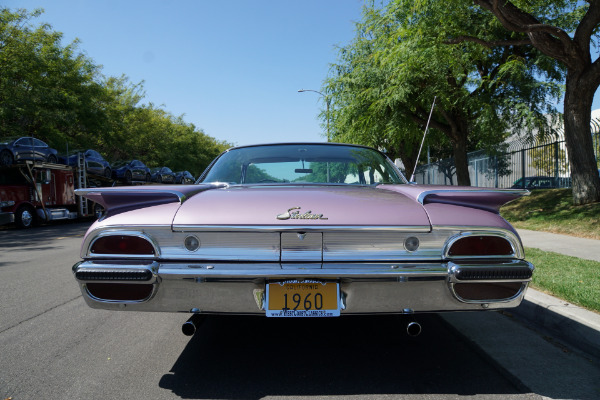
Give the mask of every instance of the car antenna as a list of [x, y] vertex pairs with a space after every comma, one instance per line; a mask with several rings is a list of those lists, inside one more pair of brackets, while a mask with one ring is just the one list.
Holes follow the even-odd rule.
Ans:
[[410, 182], [415, 182], [414, 177], [416, 170], [418, 162], [424, 142], [425, 138], [427, 134], [429, 125], [435, 105], [435, 103], [437, 96], [434, 96], [434, 98], [429, 116], [426, 126], [426, 127], [421, 144], [419, 150], [414, 169], [410, 179]]

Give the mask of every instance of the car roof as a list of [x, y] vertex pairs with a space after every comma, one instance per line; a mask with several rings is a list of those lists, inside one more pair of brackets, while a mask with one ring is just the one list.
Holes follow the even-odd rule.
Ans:
[[249, 145], [235, 146], [228, 149], [226, 151], [237, 149], [245, 148], [258, 147], [270, 146], [293, 145], [318, 145], [335, 146], [358, 147], [376, 150], [379, 151], [373, 147], [362, 145], [346, 143], [326, 142], [279, 142], [277, 143], [253, 144]]

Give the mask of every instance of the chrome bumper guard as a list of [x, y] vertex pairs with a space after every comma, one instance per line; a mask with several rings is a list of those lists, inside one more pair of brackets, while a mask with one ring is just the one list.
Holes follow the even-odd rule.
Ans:
[[[83, 296], [88, 305], [93, 308], [115, 310], [211, 313], [222, 314], [264, 314], [265, 286], [267, 282], [308, 279], [339, 282], [342, 296], [342, 314], [409, 313], [513, 308], [518, 306], [523, 298], [534, 268], [530, 263], [522, 260], [474, 263], [447, 262], [437, 263], [348, 263], [300, 264], [246, 263], [242, 264], [226, 263], [201, 264], [197, 263], [144, 261], [137, 263], [121, 261], [84, 261], [73, 265], [74, 275], [81, 288]], [[119, 300], [98, 298], [91, 293], [88, 286], [103, 284], [123, 284], [123, 288], [133, 285], [152, 285], [148, 295], [140, 300]], [[502, 298], [486, 298], [485, 290], [494, 284], [503, 285], [512, 285], [514, 291]], [[471, 293], [464, 287], [479, 287], [485, 288], [484, 294], [465, 299], [465, 293]]]

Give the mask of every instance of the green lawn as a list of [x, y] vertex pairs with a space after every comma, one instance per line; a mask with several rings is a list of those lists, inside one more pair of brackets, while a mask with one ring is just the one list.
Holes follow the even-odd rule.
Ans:
[[[530, 196], [523, 197], [501, 208], [501, 215], [511, 223], [516, 228], [550, 232], [595, 239], [600, 239], [600, 203], [577, 206], [572, 205], [572, 189], [552, 189], [550, 190], [533, 190]], [[526, 259], [534, 264], [536, 268], [533, 276], [532, 287], [588, 309], [600, 312], [600, 263], [531, 248], [526, 248]]]
[[532, 283], [532, 287], [588, 309], [600, 312], [600, 262], [586, 260], [532, 248], [525, 248], [526, 259], [534, 264], [535, 268]]
[[551, 232], [596, 239], [600, 239], [600, 203], [595, 203], [582, 206], [572, 206], [572, 189], [550, 189], [548, 190], [533, 190], [530, 196], [525, 196], [501, 208], [501, 215], [517, 228]]

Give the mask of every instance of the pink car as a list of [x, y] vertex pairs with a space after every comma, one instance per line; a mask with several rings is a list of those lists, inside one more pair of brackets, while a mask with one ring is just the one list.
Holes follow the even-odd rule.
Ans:
[[[449, 186], [423, 186], [409, 183], [386, 156], [373, 148], [342, 144], [292, 143], [236, 147], [222, 153], [206, 170], [195, 185], [118, 187], [77, 190], [77, 194], [103, 205], [106, 214], [91, 226], [82, 243], [81, 261], [72, 268], [89, 307], [112, 310], [183, 312], [193, 315], [183, 328], [190, 335], [205, 314], [252, 314], [270, 317], [334, 317], [347, 314], [410, 314], [424, 312], [503, 309], [519, 306], [535, 268], [525, 260], [522, 244], [515, 230], [498, 213], [500, 206], [529, 192], [516, 189], [504, 190]], [[409, 334], [419, 334], [420, 325], [409, 325]]]

